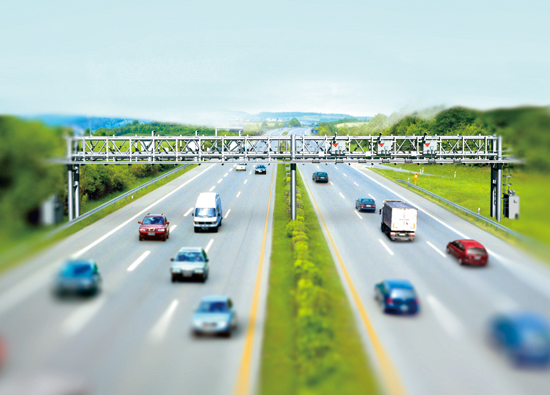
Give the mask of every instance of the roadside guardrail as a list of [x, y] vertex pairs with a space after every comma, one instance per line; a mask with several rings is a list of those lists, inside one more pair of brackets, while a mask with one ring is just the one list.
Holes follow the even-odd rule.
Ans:
[[445, 203], [449, 206], [451, 206], [464, 213], [484, 222], [489, 226], [491, 226], [506, 233], [507, 234], [523, 241], [527, 241], [527, 237], [502, 225], [468, 209], [465, 208], [455, 203], [437, 195], [427, 190], [417, 186], [407, 181], [401, 180], [397, 180], [398, 182], [403, 183], [432, 197], [443, 203]]
[[83, 214], [71, 221], [57, 228], [50, 232], [48, 236], [52, 236], [63, 230], [64, 230], [79, 222], [112, 205], [116, 205], [116, 203], [139, 191], [148, 187], [156, 183], [164, 178], [169, 176], [180, 171], [190, 165], [185, 165], [179, 166], [176, 168], [129, 191]]

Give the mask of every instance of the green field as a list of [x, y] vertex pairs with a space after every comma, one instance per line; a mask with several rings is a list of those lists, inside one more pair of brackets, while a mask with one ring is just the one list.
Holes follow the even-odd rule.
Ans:
[[[418, 172], [418, 178], [417, 185], [472, 211], [477, 212], [479, 207], [481, 215], [490, 218], [490, 167], [478, 167], [463, 165], [398, 165], [395, 167]], [[538, 240], [550, 247], [550, 211], [546, 207], [545, 196], [550, 195], [550, 175], [538, 173], [529, 173], [521, 171], [513, 171], [512, 188], [520, 197], [520, 218], [516, 220], [502, 217], [502, 225]], [[414, 175], [389, 170], [371, 169], [394, 181], [400, 179], [414, 183]], [[427, 176], [434, 173], [437, 177]], [[423, 167], [424, 174], [419, 173]], [[472, 217], [467, 217], [475, 223]]]
[[[313, 207], [305, 190], [301, 198], [303, 202], [304, 226], [307, 231], [308, 259], [319, 271], [318, 292], [331, 297], [323, 297], [321, 305], [313, 314], [324, 323], [321, 329], [304, 331], [302, 318], [298, 314], [299, 308], [296, 297], [299, 291], [297, 270], [295, 264], [295, 245], [287, 234], [289, 217], [285, 195], [285, 168], [281, 164], [278, 169], [273, 224], [273, 235], [266, 322], [263, 342], [260, 384], [260, 394], [265, 395], [294, 394], [375, 394], [379, 393], [374, 373], [369, 365], [348, 300], [339, 279], [336, 268]], [[320, 354], [308, 355], [307, 350], [325, 350]], [[327, 330], [331, 341], [325, 346], [318, 347], [326, 340]], [[298, 178], [298, 187], [303, 188], [303, 182]], [[303, 371], [304, 363], [308, 366], [309, 370]], [[319, 378], [316, 372], [324, 372]], [[326, 307], [329, 312], [321, 313]], [[300, 333], [300, 321], [303, 325]], [[327, 362], [331, 367], [327, 369]], [[312, 376], [317, 378], [311, 381]]]

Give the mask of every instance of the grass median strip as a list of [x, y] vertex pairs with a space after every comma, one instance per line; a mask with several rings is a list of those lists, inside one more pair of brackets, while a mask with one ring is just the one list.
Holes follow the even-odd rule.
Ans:
[[260, 389], [261, 395], [314, 393], [319, 394], [340, 394], [379, 393], [374, 374], [368, 363], [351, 309], [337, 272], [334, 262], [311, 203], [305, 193], [299, 194], [303, 188], [302, 181], [298, 180], [297, 209], [297, 221], [290, 221], [289, 210], [289, 180], [286, 176], [284, 165], [279, 165], [276, 186], [271, 263], [267, 312], [262, 358]]

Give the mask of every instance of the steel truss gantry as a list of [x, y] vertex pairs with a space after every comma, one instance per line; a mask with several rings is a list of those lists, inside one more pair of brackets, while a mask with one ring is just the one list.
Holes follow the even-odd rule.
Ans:
[[68, 153], [63, 163], [76, 165], [85, 164], [123, 164], [144, 163], [167, 164], [195, 162], [215, 162], [219, 163], [254, 160], [258, 163], [275, 162], [279, 160], [290, 160], [294, 163], [354, 162], [387, 163], [498, 163], [503, 161], [501, 154], [501, 138], [497, 136], [325, 136], [292, 136], [224, 136], [216, 137], [194, 136], [72, 137], [68, 138]]
[[[66, 164], [69, 168], [69, 185], [77, 185], [69, 190], [69, 218], [73, 220], [73, 210], [78, 217], [78, 169], [80, 165], [95, 164], [103, 165], [120, 164], [183, 164], [191, 162], [199, 163], [234, 163], [238, 162], [273, 163], [283, 160], [291, 164], [292, 191], [295, 191], [295, 164], [300, 163], [385, 163], [389, 164], [412, 163], [424, 164], [469, 163], [490, 164], [492, 167], [491, 214], [500, 221], [501, 206], [500, 189], [503, 165], [514, 161], [502, 157], [502, 140], [500, 136], [430, 136], [426, 135], [420, 136], [295, 136], [154, 136], [76, 136], [67, 138], [67, 157], [53, 162]], [[293, 196], [292, 213], [295, 218], [295, 201]], [[75, 209], [71, 208], [74, 200]]]

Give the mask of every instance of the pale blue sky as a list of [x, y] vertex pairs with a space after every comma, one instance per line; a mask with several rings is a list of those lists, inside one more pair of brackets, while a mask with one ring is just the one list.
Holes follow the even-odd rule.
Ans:
[[0, 3], [0, 113], [23, 114], [47, 113], [129, 117], [181, 121], [204, 119], [221, 111], [298, 111], [341, 112], [356, 115], [370, 115], [442, 104], [487, 108], [528, 104], [550, 105], [550, 1], [516, 1], [471, 0], [457, 1], [366, 0], [360, 1], [281, 1], [265, 3], [256, 1], [77, 1], [5, 0]]

